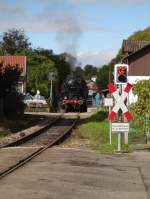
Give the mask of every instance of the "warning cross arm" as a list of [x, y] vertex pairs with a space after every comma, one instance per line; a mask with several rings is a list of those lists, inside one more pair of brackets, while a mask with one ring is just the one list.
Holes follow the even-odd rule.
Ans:
[[124, 90], [126, 93], [129, 93], [133, 86], [132, 85], [128, 83]]
[[108, 84], [109, 92], [112, 93], [113, 97], [114, 97], [115, 101], [116, 102], [114, 107], [113, 108], [111, 113], [109, 113], [108, 119], [111, 120], [113, 120], [116, 116], [120, 108], [122, 111], [122, 112], [124, 115], [129, 121], [133, 119], [133, 118], [130, 112], [129, 112], [127, 107], [125, 103], [124, 102], [127, 97], [127, 96], [130, 91], [132, 87], [132, 85], [131, 84], [127, 84], [127, 85], [122, 93], [123, 94], [119, 94], [119, 90], [118, 92], [116, 88], [112, 83]]
[[109, 92], [112, 93], [116, 91], [116, 87], [111, 83], [109, 83], [108, 86]]

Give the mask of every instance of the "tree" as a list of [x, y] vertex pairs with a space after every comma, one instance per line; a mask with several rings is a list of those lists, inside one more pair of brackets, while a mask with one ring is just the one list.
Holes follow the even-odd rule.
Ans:
[[53, 50], [49, 49], [37, 48], [38, 49], [34, 49], [34, 52], [40, 55], [42, 55], [48, 58], [50, 58], [53, 54]]
[[131, 104], [131, 109], [133, 113], [134, 117], [137, 121], [136, 122], [139, 127], [143, 130], [146, 130], [145, 127], [150, 129], [150, 80], [139, 80], [141, 81], [137, 81], [133, 86], [133, 94], [138, 96], [136, 97], [138, 97], [136, 102], [133, 104]]
[[106, 65], [103, 66], [103, 67], [98, 70], [96, 84], [97, 82], [98, 90], [102, 91], [100, 90], [103, 90], [107, 88], [107, 85], [109, 81], [109, 67]]
[[97, 68], [92, 65], [86, 65], [84, 68], [84, 75], [85, 79], [89, 80], [90, 79], [94, 76], [98, 75], [97, 74]]
[[108, 82], [113, 82], [114, 77], [113, 76], [114, 69], [114, 65], [120, 62], [121, 62], [122, 58], [122, 56], [121, 52], [119, 52], [116, 57], [112, 59], [108, 65], [105, 65], [100, 68], [99, 69], [97, 73], [97, 83], [99, 90], [107, 89], [107, 86]]
[[150, 80], [142, 80], [138, 81], [135, 85], [134, 83], [133, 90], [133, 94], [138, 96], [138, 98], [137, 102], [133, 105], [133, 109], [136, 114], [142, 117], [148, 116], [150, 119]]
[[27, 91], [33, 93], [31, 94], [35, 94], [37, 90], [40, 90], [41, 95], [43, 95], [46, 97], [50, 96], [49, 95], [49, 87], [48, 76], [49, 72], [53, 71], [57, 73], [56, 69], [54, 66], [54, 62], [50, 59], [45, 56], [35, 52], [30, 52], [32, 53], [28, 54], [27, 65], [28, 65], [27, 78]]
[[17, 65], [13, 66], [9, 65], [4, 66], [3, 63], [0, 63], [0, 113], [1, 119], [4, 115], [4, 111], [3, 107], [4, 108], [3, 104], [4, 100], [8, 93], [11, 93], [14, 89], [17, 83], [17, 79], [18, 80], [20, 75], [22, 71], [22, 69]]
[[56, 55], [52, 55], [51, 58], [55, 65], [56, 70], [57, 68], [58, 78], [58, 92], [59, 92], [65, 79], [66, 79], [67, 75], [71, 73], [72, 69], [71, 70], [71, 65], [68, 61], [67, 59], [66, 61], [66, 54], [64, 53], [65, 54]]
[[13, 29], [8, 30], [8, 32], [4, 32], [2, 37], [2, 41], [0, 43], [0, 52], [3, 54], [9, 54], [13, 55], [16, 54], [25, 53], [28, 49], [29, 51], [29, 48], [31, 44], [28, 40], [30, 40], [25, 36], [24, 31], [25, 30], [17, 29], [13, 28]]
[[83, 78], [84, 74], [84, 70], [79, 66], [75, 68], [73, 72], [75, 76], [78, 76]]
[[131, 40], [142, 40], [149, 41], [150, 39], [150, 27], [148, 27], [143, 30], [137, 31], [131, 35], [128, 39]]
[[22, 67], [21, 69], [18, 65], [11, 66], [13, 65], [3, 65], [3, 63], [0, 63], [0, 96], [6, 96], [4, 95], [8, 92], [12, 92], [11, 91], [16, 85], [20, 75], [22, 71]]

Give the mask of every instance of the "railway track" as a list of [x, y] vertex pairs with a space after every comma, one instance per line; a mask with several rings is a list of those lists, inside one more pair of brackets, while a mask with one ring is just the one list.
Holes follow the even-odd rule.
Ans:
[[[60, 118], [55, 121], [54, 122], [50, 127], [45, 130], [45, 129], [42, 131], [34, 133], [33, 135], [29, 137], [18, 141], [19, 142], [15, 141], [14, 143], [11, 143], [11, 147], [14, 147], [12, 146], [31, 147], [35, 147], [35, 151], [34, 152], [23, 159], [21, 159], [14, 165], [5, 170], [0, 173], [0, 179], [1, 179], [10, 173], [27, 163], [35, 157], [54, 145], [55, 144], [56, 144], [67, 135], [68, 135], [75, 126], [79, 118], [79, 117], [75, 119], [66, 119]], [[5, 145], [4, 147], [10, 147], [10, 146]]]

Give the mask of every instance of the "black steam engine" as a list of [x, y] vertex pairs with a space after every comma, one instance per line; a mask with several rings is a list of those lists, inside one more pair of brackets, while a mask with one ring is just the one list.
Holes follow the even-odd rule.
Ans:
[[68, 75], [62, 87], [61, 96], [61, 110], [63, 110], [63, 112], [86, 112], [87, 110], [87, 105], [88, 89], [85, 81], [80, 78], [81, 77], [76, 77], [72, 75]]

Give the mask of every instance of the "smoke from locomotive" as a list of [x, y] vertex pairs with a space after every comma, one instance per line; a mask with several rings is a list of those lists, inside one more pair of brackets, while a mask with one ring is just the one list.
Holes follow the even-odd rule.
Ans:
[[61, 109], [65, 112], [86, 112], [87, 110], [87, 105], [88, 89], [85, 81], [79, 77], [74, 76], [72, 75], [68, 75], [62, 87], [61, 96], [62, 100], [61, 101]]

